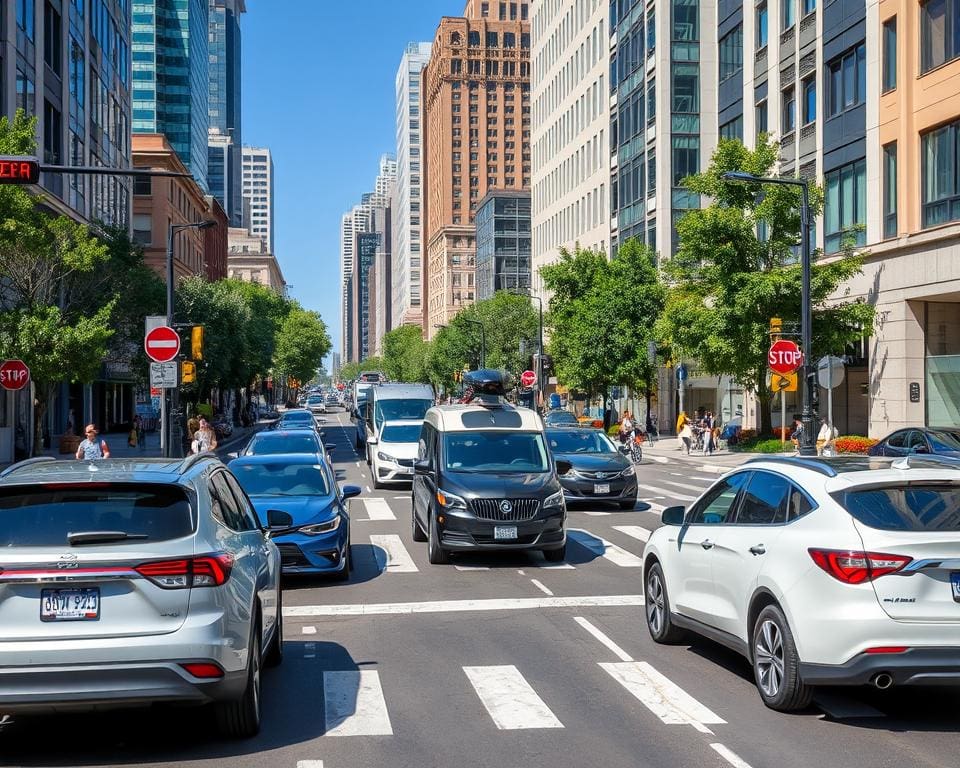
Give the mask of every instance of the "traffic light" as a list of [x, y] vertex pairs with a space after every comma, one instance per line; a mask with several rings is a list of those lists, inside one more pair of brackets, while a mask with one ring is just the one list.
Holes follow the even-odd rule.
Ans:
[[769, 322], [769, 333], [773, 340], [778, 340], [782, 332], [782, 319], [778, 317], [772, 317]]
[[5, 156], [0, 156], [0, 184], [35, 184], [39, 181], [40, 169], [39, 163], [36, 158], [20, 156]]
[[203, 360], [203, 350], [204, 328], [202, 325], [196, 325], [191, 327], [191, 360]]
[[181, 384], [186, 384], [195, 383], [196, 379], [196, 366], [194, 362], [190, 361], [183, 361], [181, 364]]

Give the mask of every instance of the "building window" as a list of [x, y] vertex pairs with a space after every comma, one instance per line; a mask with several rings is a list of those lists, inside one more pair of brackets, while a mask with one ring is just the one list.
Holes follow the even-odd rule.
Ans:
[[673, 135], [672, 140], [673, 185], [679, 185], [683, 179], [699, 172], [699, 136]]
[[45, 6], [44, 43], [45, 47], [44, 56], [46, 64], [59, 76], [61, 72], [62, 52], [61, 29], [61, 16], [48, 2]]
[[16, 19], [17, 27], [24, 32], [27, 40], [34, 41], [35, 19], [35, 5], [34, 0], [15, 0], [16, 6]]
[[782, 21], [782, 29], [787, 30], [794, 26], [795, 22], [795, 4], [796, 0], [782, 0], [781, 7], [782, 11], [781, 17]]
[[737, 117], [721, 126], [719, 130], [721, 138], [728, 139], [735, 139], [743, 142], [743, 115], [738, 115]]
[[756, 7], [756, 46], [758, 49], [766, 46], [768, 42], [768, 11], [766, 1]]
[[655, 119], [656, 113], [656, 93], [655, 82], [652, 80], [647, 89], [646, 98], [646, 114], [648, 123], [652, 123]]
[[960, 0], [929, 0], [921, 5], [921, 72], [924, 73], [960, 56]]
[[883, 32], [882, 89], [884, 93], [895, 89], [897, 85], [897, 36], [896, 15], [883, 23]]
[[788, 134], [794, 131], [796, 126], [796, 112], [795, 89], [792, 87], [785, 89], [782, 93], [782, 112], [781, 116], [782, 120], [781, 130], [784, 135]]
[[655, 26], [655, 9], [651, 8], [647, 13], [646, 32], [646, 41], [647, 55], [649, 56], [655, 49], [656, 43]]
[[802, 0], [803, 6], [803, 12], [805, 16], [813, 12], [816, 8], [816, 0]]
[[475, 48], [480, 47], [480, 35], [479, 31], [473, 30], [468, 32], [468, 47]]
[[719, 80], [723, 81], [732, 76], [742, 69], [743, 63], [743, 42], [742, 25], [738, 25], [719, 41]]
[[883, 213], [884, 217], [883, 224], [883, 234], [885, 238], [895, 237], [898, 233], [897, 210], [897, 144], [894, 142], [883, 147]]
[[865, 101], [865, 80], [866, 74], [865, 51], [865, 45], [861, 44], [833, 60], [827, 67], [828, 74], [827, 81], [829, 91], [827, 101], [829, 116], [833, 116], [858, 105]]
[[44, 162], [51, 164], [58, 165], [62, 163], [62, 122], [61, 113], [48, 101], [44, 100]]
[[673, 96], [672, 111], [676, 113], [695, 114], [699, 112], [699, 64], [673, 63]]
[[807, 125], [816, 121], [816, 108], [817, 104], [815, 75], [812, 75], [802, 82], [803, 106], [803, 124]]
[[756, 131], [758, 135], [768, 133], [768, 110], [767, 101], [765, 100], [758, 103], [755, 108], [755, 113]]
[[825, 252], [829, 254], [840, 251], [844, 241], [853, 237], [857, 245], [862, 245], [866, 242], [863, 227], [866, 215], [866, 167], [865, 160], [860, 160], [825, 174], [825, 200], [824, 204]]
[[942, 127], [921, 136], [923, 197], [922, 214], [922, 225], [926, 227], [935, 226], [946, 222], [960, 220], [960, 120]]
[[498, 32], [494, 32], [488, 31], [486, 34], [486, 48], [497, 48], [499, 44]]
[[673, 41], [699, 41], [698, 16], [699, 4], [697, 0], [673, 0], [672, 6], [673, 16]]
[[152, 178], [149, 176], [135, 176], [133, 180], [133, 195], [146, 195], [148, 196], [152, 194]]

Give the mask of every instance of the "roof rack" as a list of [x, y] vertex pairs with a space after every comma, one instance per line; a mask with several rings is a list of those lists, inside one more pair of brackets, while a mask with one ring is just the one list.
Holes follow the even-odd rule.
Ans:
[[4, 477], [24, 467], [35, 464], [41, 463], [54, 462], [58, 460], [52, 456], [38, 456], [23, 460], [12, 465], [0, 472], [0, 478]]
[[784, 463], [814, 471], [829, 477], [834, 477], [838, 476], [838, 472], [830, 463], [816, 457], [776, 456], [769, 457], [757, 457], [749, 459], [745, 464], [767, 461], [779, 463]]
[[191, 469], [194, 465], [206, 460], [219, 460], [216, 454], [211, 451], [205, 451], [197, 454], [192, 454], [184, 458], [181, 462], [178, 468], [178, 475], [182, 475]]

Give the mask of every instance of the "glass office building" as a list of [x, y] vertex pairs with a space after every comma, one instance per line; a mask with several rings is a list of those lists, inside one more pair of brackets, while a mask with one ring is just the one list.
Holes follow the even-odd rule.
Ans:
[[241, 43], [240, 14], [246, 11], [244, 0], [209, 0], [208, 26], [209, 96], [208, 176], [209, 190], [220, 202], [228, 216], [232, 227], [243, 227], [241, 107]]
[[477, 251], [476, 270], [476, 299], [481, 300], [489, 298], [498, 290], [527, 292], [531, 287], [531, 201], [529, 193], [497, 191], [488, 193], [478, 206], [475, 219]]

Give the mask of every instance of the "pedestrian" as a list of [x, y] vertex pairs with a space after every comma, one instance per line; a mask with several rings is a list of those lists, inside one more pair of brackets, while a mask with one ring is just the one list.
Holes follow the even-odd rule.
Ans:
[[191, 444], [192, 453], [196, 454], [216, 450], [218, 443], [215, 432], [205, 417], [201, 415], [198, 420], [199, 426], [194, 435]]
[[693, 436], [693, 430], [690, 421], [686, 420], [680, 430], [679, 435], [682, 450], [689, 456], [691, 451]]
[[134, 418], [134, 427], [136, 431], [137, 439], [137, 443], [141, 451], [146, 451], [145, 428], [144, 419], [137, 413]]
[[792, 433], [790, 435], [790, 439], [797, 451], [799, 451], [800, 443], [803, 433], [803, 424], [800, 415], [794, 415], [794, 425]]
[[106, 441], [98, 437], [98, 431], [95, 425], [91, 423], [86, 426], [85, 431], [86, 438], [79, 444], [76, 454], [76, 460], [86, 460], [90, 461], [110, 458], [110, 451]]
[[836, 428], [826, 419], [824, 419], [820, 430], [817, 437], [816, 447], [818, 455], [822, 455], [823, 451], [825, 445], [833, 441], [838, 435]]
[[634, 423], [629, 411], [624, 411], [618, 430], [618, 434], [621, 444], [625, 443], [634, 428]]
[[704, 421], [703, 425], [704, 429], [704, 455], [712, 455], [715, 448], [715, 438], [714, 434], [715, 420], [712, 411], [707, 411], [704, 417]]

